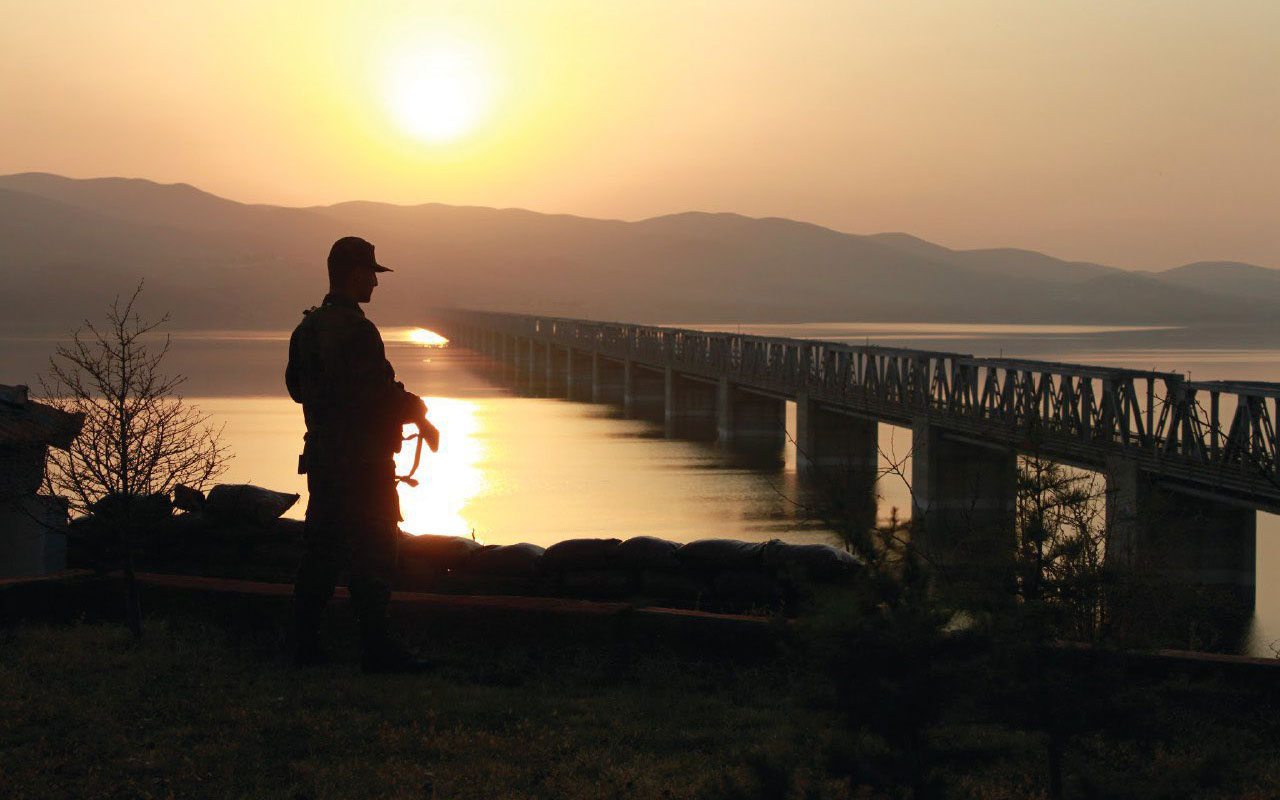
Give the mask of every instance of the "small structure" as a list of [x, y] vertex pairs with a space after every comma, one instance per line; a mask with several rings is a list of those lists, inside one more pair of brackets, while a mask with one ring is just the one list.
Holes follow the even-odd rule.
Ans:
[[28, 396], [28, 386], [0, 385], [0, 578], [37, 576], [64, 569], [66, 562], [67, 501], [59, 496], [40, 495], [48, 446], [67, 448], [79, 433], [84, 421], [82, 415], [67, 413], [48, 405], [31, 401]]

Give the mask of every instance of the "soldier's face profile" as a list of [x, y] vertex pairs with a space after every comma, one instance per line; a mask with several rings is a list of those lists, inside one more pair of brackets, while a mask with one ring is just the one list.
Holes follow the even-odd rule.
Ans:
[[356, 296], [359, 302], [364, 303], [370, 301], [373, 290], [378, 284], [377, 273], [371, 269], [361, 269], [356, 271], [353, 281]]

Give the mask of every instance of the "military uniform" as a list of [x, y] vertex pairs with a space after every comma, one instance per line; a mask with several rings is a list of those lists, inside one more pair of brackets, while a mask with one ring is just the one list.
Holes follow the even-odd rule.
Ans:
[[424, 405], [396, 380], [377, 327], [367, 318], [354, 300], [327, 294], [321, 306], [308, 311], [291, 336], [286, 381], [291, 398], [303, 405], [307, 434], [300, 469], [307, 473], [309, 500], [306, 512], [305, 550], [295, 585], [299, 639], [302, 646], [315, 642], [325, 608], [344, 569], [349, 570], [352, 601], [366, 648], [386, 640], [386, 612], [394, 569], [400, 516], [393, 457], [400, 447], [402, 424], [423, 418]]

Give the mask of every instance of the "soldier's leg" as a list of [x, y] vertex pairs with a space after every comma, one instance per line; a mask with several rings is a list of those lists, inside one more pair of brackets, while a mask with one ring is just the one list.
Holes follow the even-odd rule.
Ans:
[[350, 589], [353, 609], [359, 622], [363, 641], [370, 642], [387, 638], [387, 610], [395, 572], [397, 528], [395, 522], [369, 522], [354, 534], [352, 543]]
[[322, 659], [319, 636], [325, 610], [334, 592], [338, 576], [349, 557], [345, 531], [336, 526], [317, 521], [307, 521], [304, 552], [295, 582], [295, 619], [297, 643], [297, 658], [299, 662], [313, 663]]
[[354, 609], [360, 622], [362, 646], [362, 668], [368, 672], [420, 672], [429, 668], [428, 664], [413, 657], [389, 632], [387, 608], [395, 572], [397, 541], [399, 535], [395, 522], [391, 522], [362, 531], [367, 534], [353, 542], [352, 572], [350, 585]]

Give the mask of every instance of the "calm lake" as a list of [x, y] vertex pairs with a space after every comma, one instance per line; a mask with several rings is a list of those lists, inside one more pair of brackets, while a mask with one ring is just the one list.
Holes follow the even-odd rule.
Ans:
[[[792, 446], [780, 461], [765, 468], [746, 464], [714, 444], [665, 439], [660, 425], [621, 418], [617, 409], [583, 403], [519, 397], [483, 378], [476, 357], [463, 349], [418, 345], [411, 329], [384, 329], [389, 357], [407, 388], [426, 397], [432, 420], [443, 431], [440, 452], [423, 454], [419, 488], [400, 487], [405, 531], [473, 536], [486, 543], [530, 542], [542, 545], [573, 537], [626, 537], [645, 534], [683, 541], [711, 537], [832, 543], [833, 537], [803, 514]], [[1197, 379], [1280, 380], [1280, 326], [1142, 327], [853, 323], [742, 325], [699, 325], [679, 320], [679, 326], [796, 337], [1183, 372]], [[287, 352], [287, 332], [175, 332], [168, 369], [190, 376], [182, 391], [221, 427], [234, 458], [221, 481], [251, 483], [304, 495], [289, 516], [301, 516], [306, 503], [304, 478], [294, 474], [304, 428], [300, 409], [284, 394], [282, 374]], [[1271, 656], [1280, 630], [1280, 516], [1259, 514], [1257, 544], [1257, 608], [1247, 649], [1253, 655]], [[0, 338], [0, 382], [35, 384], [57, 342], [57, 337]], [[881, 516], [910, 514], [910, 493], [904, 481], [883, 479], [879, 488]], [[879, 442], [889, 458], [904, 459], [911, 447], [910, 431], [882, 425]], [[403, 473], [413, 458], [407, 447], [401, 457]]]

